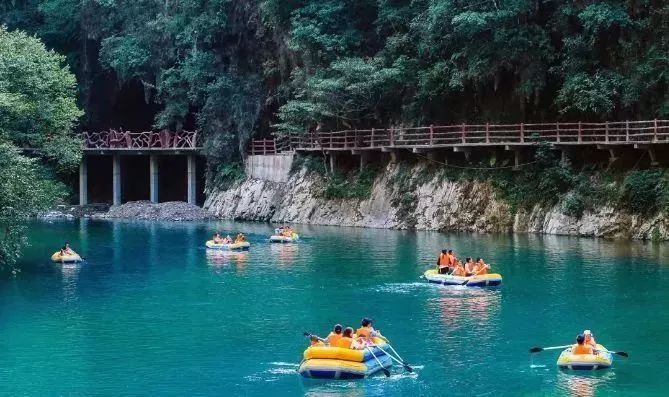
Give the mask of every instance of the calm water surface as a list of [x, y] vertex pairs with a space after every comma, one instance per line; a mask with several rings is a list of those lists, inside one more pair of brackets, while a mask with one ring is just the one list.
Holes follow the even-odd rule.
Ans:
[[[326, 227], [299, 227], [304, 240], [296, 245], [270, 245], [267, 241], [272, 225], [245, 223], [176, 224], [172, 223], [82, 221], [32, 224], [32, 245], [25, 255], [24, 272], [18, 279], [0, 282], [0, 395], [129, 395], [368, 396], [403, 395], [606, 396], [667, 395], [666, 360], [669, 337], [669, 290], [668, 245], [610, 242], [588, 239], [510, 235], [486, 236]], [[392, 376], [351, 382], [303, 380], [295, 371], [305, 347], [304, 330], [325, 334], [335, 322], [356, 327], [363, 316], [370, 316], [406, 360], [415, 367], [415, 375], [394, 366]], [[418, 278], [441, 247], [453, 247], [460, 256], [484, 256], [504, 277], [504, 285], [495, 291], [431, 285]], [[616, 358], [613, 369], [589, 375], [574, 375], [556, 370], [557, 350], [529, 357], [528, 347], [567, 344], [583, 329], [591, 328], [599, 341], [610, 349], [629, 351], [630, 359]], [[253, 246], [248, 253], [207, 252], [202, 244], [216, 228], [225, 232], [247, 231]], [[52, 265], [47, 258], [66, 238], [88, 261], [79, 266]]]

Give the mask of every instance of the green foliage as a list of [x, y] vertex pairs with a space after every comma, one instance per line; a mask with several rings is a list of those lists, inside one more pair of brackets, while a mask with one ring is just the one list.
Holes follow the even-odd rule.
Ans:
[[15, 273], [19, 270], [14, 266], [27, 242], [25, 235], [25, 223], [29, 216], [48, 209], [57, 201], [63, 198], [65, 190], [63, 185], [55, 182], [48, 177], [49, 173], [34, 160], [21, 155], [19, 151], [11, 145], [6, 143], [0, 143], [0, 274]]
[[218, 164], [213, 177], [214, 185], [218, 188], [223, 189], [227, 189], [232, 186], [237, 182], [243, 180], [246, 176], [244, 164], [241, 162], [232, 162], [228, 163], [222, 163]]
[[562, 202], [562, 212], [566, 215], [575, 217], [580, 218], [584, 212], [586, 204], [585, 205], [584, 199], [578, 192], [574, 192], [567, 193]]
[[309, 172], [316, 173], [323, 176], [327, 174], [327, 169], [324, 156], [299, 155], [295, 156], [292, 164], [290, 172], [293, 173], [300, 171], [301, 169], [305, 169]]
[[364, 199], [369, 198], [378, 170], [373, 168], [366, 167], [359, 170], [343, 174], [336, 172], [328, 177], [327, 184], [323, 196], [328, 199]]
[[40, 153], [64, 171], [78, 166], [81, 154], [81, 143], [72, 131], [78, 118], [82, 115], [76, 104], [76, 80], [64, 64], [64, 57], [46, 49], [42, 42], [21, 32], [9, 32], [0, 26], [0, 142], [11, 142], [18, 146], [39, 149]]
[[632, 212], [644, 214], [651, 214], [656, 212], [665, 206], [667, 184], [664, 171], [658, 170], [645, 170], [641, 171], [634, 171], [628, 174], [623, 181], [620, 202], [622, 206]]

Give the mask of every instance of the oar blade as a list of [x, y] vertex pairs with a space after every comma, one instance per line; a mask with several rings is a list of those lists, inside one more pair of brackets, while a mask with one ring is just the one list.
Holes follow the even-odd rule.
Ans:
[[529, 349], [529, 352], [532, 353], [537, 353], [543, 351], [544, 349], [540, 347], [533, 347]]
[[390, 377], [390, 373], [389, 370], [388, 370], [384, 368], [383, 371], [383, 372], [386, 377]]
[[629, 357], [628, 353], [623, 351], [619, 352], [614, 352], [614, 354], [624, 357]]
[[407, 364], [404, 364], [404, 369], [410, 373], [413, 373], [413, 368]]

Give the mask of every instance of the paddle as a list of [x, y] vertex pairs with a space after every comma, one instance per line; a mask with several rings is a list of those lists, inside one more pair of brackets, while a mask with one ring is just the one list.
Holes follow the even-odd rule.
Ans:
[[382, 369], [384, 374], [386, 377], [390, 377], [390, 372], [385, 368], [381, 362], [376, 356], [372, 350], [369, 346], [366, 346], [366, 350], [367, 348], [371, 354], [375, 359], [378, 363]]
[[319, 337], [310, 333], [306, 331], [304, 331], [303, 334], [303, 336], [311, 338], [312, 336], [317, 338], [320, 341], [324, 343], [327, 343], [327, 340]]
[[628, 353], [623, 351], [613, 352], [615, 351], [604, 350], [600, 350], [596, 349], [596, 351], [601, 352], [605, 352], [621, 356], [622, 357], [629, 357]]
[[[413, 372], [413, 369], [406, 363], [402, 361], [390, 354], [379, 346], [377, 345], [373, 345], [376, 347], [387, 355], [393, 360], [404, 367], [404, 369], [411, 373]], [[389, 345], [388, 345], [389, 347], [391, 346]]]
[[552, 350], [563, 349], [574, 346], [571, 344], [569, 345], [558, 346], [546, 347], [533, 347], [528, 351], [531, 353], [537, 353], [546, 350]]

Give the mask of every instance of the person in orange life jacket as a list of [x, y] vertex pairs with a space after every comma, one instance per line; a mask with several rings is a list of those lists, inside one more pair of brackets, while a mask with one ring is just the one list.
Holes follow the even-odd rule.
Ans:
[[314, 335], [311, 335], [310, 338], [310, 342], [311, 346], [325, 346], [325, 344], [321, 339]]
[[585, 339], [584, 342], [586, 345], [590, 345], [593, 349], [596, 348], [597, 345], [593, 335], [592, 334], [590, 330], [585, 330], [583, 333]]
[[333, 330], [326, 338], [328, 344], [332, 346], [336, 345], [337, 342], [343, 337], [342, 332], [343, 327], [339, 324], [336, 324], [333, 329]]
[[343, 330], [343, 332], [342, 337], [335, 341], [337, 342], [331, 346], [336, 347], [347, 348], [351, 348], [353, 341], [353, 328], [349, 327], [348, 327]]
[[482, 258], [477, 258], [474, 265], [474, 272], [472, 272], [476, 275], [482, 275], [487, 274], [487, 270], [489, 267], [483, 260]]
[[585, 338], [583, 334], [579, 334], [577, 337], [576, 341], [577, 343], [571, 347], [571, 353], [576, 355], [583, 354], [593, 354], [593, 351], [592, 346], [588, 345], [585, 344]]
[[381, 333], [373, 328], [372, 324], [372, 320], [367, 318], [363, 318], [361, 322], [361, 327], [356, 330], [356, 334], [358, 337], [365, 338], [382, 337]]
[[438, 274], [449, 274], [452, 270], [452, 255], [449, 255], [447, 249], [443, 249], [439, 255], [437, 261]]
[[455, 267], [452, 273], [450, 274], [453, 276], [459, 276], [463, 277], [466, 276], [466, 272], [465, 269], [460, 262], [456, 259], [455, 262]]

